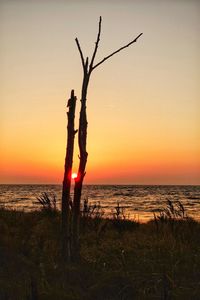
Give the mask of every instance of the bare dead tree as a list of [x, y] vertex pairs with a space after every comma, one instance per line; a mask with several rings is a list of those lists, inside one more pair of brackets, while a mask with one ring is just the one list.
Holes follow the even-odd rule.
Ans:
[[84, 57], [78, 38], [75, 39], [78, 50], [80, 55], [83, 71], [83, 77], [81, 95], [81, 107], [79, 119], [78, 140], [80, 156], [79, 159], [80, 159], [79, 163], [78, 174], [77, 178], [75, 180], [74, 194], [73, 207], [73, 222], [72, 227], [73, 247], [73, 251], [72, 255], [74, 256], [74, 260], [77, 260], [79, 257], [79, 228], [80, 206], [82, 188], [84, 177], [86, 173], [85, 171], [86, 167], [88, 154], [86, 149], [87, 139], [87, 128], [88, 124], [87, 119], [86, 105], [87, 97], [88, 86], [91, 74], [93, 71], [95, 69], [107, 60], [124, 49], [135, 43], [142, 34], [141, 33], [133, 40], [124, 46], [113, 52], [109, 55], [103, 58], [102, 60], [95, 64], [94, 63], [98, 48], [100, 40], [101, 32], [101, 28], [102, 18], [100, 17], [99, 21], [98, 32], [96, 41], [92, 57], [90, 63], [88, 57], [84, 58]]
[[74, 138], [77, 131], [74, 128], [75, 111], [76, 103], [76, 98], [74, 94], [74, 90], [71, 91], [71, 96], [68, 102], [67, 106], [69, 109], [67, 113], [68, 120], [67, 131], [67, 143], [65, 160], [64, 175], [62, 191], [62, 256], [63, 258], [68, 260], [68, 262], [71, 258], [70, 224], [70, 195], [71, 179], [73, 159], [74, 145]]

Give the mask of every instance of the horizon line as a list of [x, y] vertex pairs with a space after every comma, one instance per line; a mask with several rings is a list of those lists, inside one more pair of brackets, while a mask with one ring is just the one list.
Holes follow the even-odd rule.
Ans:
[[[127, 186], [125, 185], [134, 186], [200, 186], [200, 184], [175, 184], [177, 183], [169, 184], [166, 183], [162, 184], [150, 184], [132, 183], [86, 183], [82, 185], [96, 185], [113, 186], [111, 185], [120, 186]], [[62, 183], [0, 183], [0, 185], [61, 185], [62, 187]], [[71, 185], [74, 186], [73, 182]]]

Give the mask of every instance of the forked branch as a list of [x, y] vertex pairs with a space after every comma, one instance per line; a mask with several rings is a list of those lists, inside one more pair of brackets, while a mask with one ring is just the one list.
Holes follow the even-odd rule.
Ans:
[[100, 62], [93, 66], [97, 51], [100, 40], [101, 30], [101, 24], [102, 20], [101, 15], [99, 19], [99, 24], [97, 38], [95, 45], [94, 51], [92, 56], [90, 65], [89, 66], [89, 71], [88, 68], [88, 57], [85, 62], [84, 57], [79, 43], [78, 38], [75, 39], [80, 55], [83, 68], [85, 74], [89, 74], [87, 75], [90, 76], [91, 72], [100, 65], [111, 57], [118, 53], [124, 49], [136, 42], [143, 33], [141, 33], [133, 40], [124, 46], [113, 52], [109, 55], [103, 58]]

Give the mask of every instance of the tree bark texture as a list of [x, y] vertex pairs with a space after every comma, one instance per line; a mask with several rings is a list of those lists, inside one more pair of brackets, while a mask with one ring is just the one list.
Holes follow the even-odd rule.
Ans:
[[67, 129], [67, 143], [65, 160], [64, 173], [63, 183], [62, 190], [62, 253], [63, 259], [67, 259], [69, 262], [71, 258], [71, 247], [70, 224], [70, 194], [71, 182], [72, 168], [73, 160], [74, 144], [74, 140], [76, 132], [74, 128], [75, 111], [76, 105], [76, 98], [74, 94], [74, 90], [71, 91], [71, 96], [68, 102], [67, 106], [69, 109], [67, 113], [68, 122]]

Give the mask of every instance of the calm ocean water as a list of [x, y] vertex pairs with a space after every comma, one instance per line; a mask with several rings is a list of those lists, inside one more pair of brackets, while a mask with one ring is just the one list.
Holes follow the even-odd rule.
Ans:
[[[186, 209], [186, 213], [190, 216], [200, 220], [200, 186], [163, 186], [123, 185], [85, 185], [83, 189], [83, 199], [88, 198], [89, 203], [94, 204], [100, 203], [106, 216], [111, 216], [115, 210], [117, 202], [124, 207], [125, 215], [131, 218], [135, 218], [141, 221], [147, 221], [153, 217], [153, 213], [164, 207], [167, 199], [174, 201], [180, 200]], [[41, 195], [42, 192], [54, 193], [57, 197], [58, 208], [60, 208], [61, 200], [61, 185], [0, 185], [0, 204], [8, 208], [27, 211], [35, 210], [39, 209], [39, 205], [36, 200], [36, 197]]]

